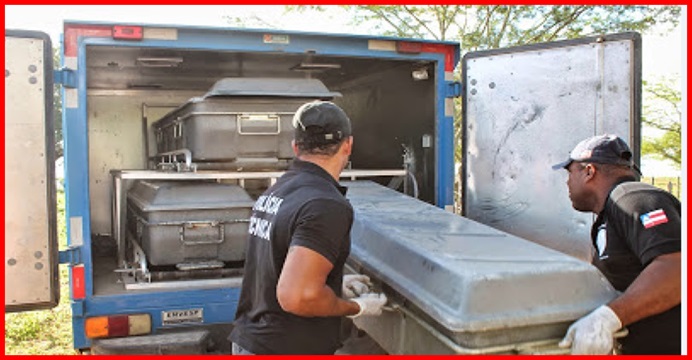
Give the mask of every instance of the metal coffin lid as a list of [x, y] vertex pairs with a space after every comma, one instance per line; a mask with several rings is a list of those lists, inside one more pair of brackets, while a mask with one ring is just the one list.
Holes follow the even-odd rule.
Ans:
[[209, 91], [204, 96], [204, 98], [220, 96], [249, 96], [315, 98], [326, 100], [341, 96], [340, 92], [330, 92], [327, 88], [320, 80], [316, 79], [284, 78], [225, 78], [217, 81]]
[[448, 212], [375, 183], [358, 181], [345, 183], [349, 188], [348, 197], [355, 210], [355, 220], [353, 225], [351, 257], [401, 295], [458, 338], [460, 333], [492, 332], [497, 330], [520, 329], [537, 325], [573, 321], [616, 296], [616, 292], [598, 270], [590, 264], [553, 250]]
[[217, 209], [250, 208], [254, 205], [254, 202], [241, 186], [226, 184], [174, 181], [140, 181], [135, 182], [128, 194], [128, 199], [143, 212], [201, 209]]

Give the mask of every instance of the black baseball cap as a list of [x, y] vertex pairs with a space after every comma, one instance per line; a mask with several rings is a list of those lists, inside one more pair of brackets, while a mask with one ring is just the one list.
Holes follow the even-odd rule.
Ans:
[[570, 154], [568, 159], [552, 166], [553, 170], [565, 169], [573, 162], [586, 162], [626, 166], [634, 169], [641, 174], [640, 170], [634, 163], [632, 152], [626, 142], [618, 136], [611, 134], [604, 134], [587, 138], [576, 145]]
[[307, 143], [317, 145], [325, 145], [339, 142], [351, 135], [351, 120], [341, 108], [332, 102], [326, 101], [314, 101], [302, 105], [293, 116], [294, 138], [297, 143]]

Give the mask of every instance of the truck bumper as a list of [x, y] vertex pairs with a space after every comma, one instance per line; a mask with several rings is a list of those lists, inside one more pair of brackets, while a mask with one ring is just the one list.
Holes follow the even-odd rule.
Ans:
[[204, 354], [208, 353], [212, 343], [209, 331], [205, 330], [190, 331], [162, 334], [129, 337], [108, 339], [99, 339], [92, 341], [91, 354]]

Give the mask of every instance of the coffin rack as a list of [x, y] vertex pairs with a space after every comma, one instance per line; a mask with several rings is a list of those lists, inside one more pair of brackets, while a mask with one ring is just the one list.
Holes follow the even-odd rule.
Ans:
[[[266, 180], [272, 186], [285, 171], [234, 172], [214, 171], [199, 171], [189, 172], [142, 170], [118, 170], [110, 170], [111, 182], [112, 236], [117, 246], [117, 259], [118, 267], [115, 271], [122, 274], [138, 274], [132, 277], [123, 276], [123, 280], [136, 278], [142, 281], [124, 281], [126, 289], [157, 289], [166, 288], [168, 283], [171, 287], [180, 286], [179, 282], [171, 281], [156, 282], [152, 280], [146, 264], [146, 258], [143, 251], [134, 251], [138, 266], [134, 268], [127, 263], [127, 241], [133, 242], [128, 236], [124, 219], [126, 214], [127, 204], [127, 191], [134, 180], [199, 181], [211, 181], [236, 180], [239, 186], [244, 188], [247, 180]], [[341, 175], [342, 179], [356, 180], [363, 178], [384, 177], [399, 178], [407, 176], [407, 171], [403, 169], [345, 169]], [[215, 286], [220, 281], [235, 281], [227, 279], [215, 279], [213, 280], [195, 280], [202, 287]]]

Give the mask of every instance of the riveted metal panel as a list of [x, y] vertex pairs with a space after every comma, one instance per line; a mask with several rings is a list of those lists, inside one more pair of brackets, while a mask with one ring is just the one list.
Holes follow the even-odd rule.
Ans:
[[614, 133], [628, 140], [639, 162], [639, 143], [641, 75], [641, 43], [638, 33], [628, 33], [469, 54], [463, 60], [464, 87], [464, 177], [463, 212], [467, 217], [585, 260], [591, 259], [591, 248], [589, 232], [593, 214], [576, 212], [572, 207], [567, 194], [566, 171], [551, 171], [551, 165], [566, 159], [571, 149], [580, 141], [595, 134]]
[[54, 169], [54, 154], [52, 114], [52, 53], [50, 39], [43, 33], [32, 32], [6, 31], [5, 50], [5, 190], [5, 301], [6, 311], [16, 311], [52, 307], [57, 304], [59, 297], [57, 258]]

